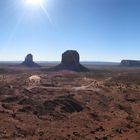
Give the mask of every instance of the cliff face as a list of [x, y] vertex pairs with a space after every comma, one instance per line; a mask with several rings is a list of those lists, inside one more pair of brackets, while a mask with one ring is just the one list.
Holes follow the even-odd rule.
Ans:
[[39, 67], [39, 65], [33, 61], [33, 55], [32, 54], [28, 54], [25, 58], [24, 62], [21, 64], [27, 67]]
[[80, 57], [78, 52], [74, 50], [69, 50], [65, 51], [62, 55], [62, 59], [60, 64], [50, 70], [56, 71], [63, 70], [68, 70], [80, 72], [85, 71], [89, 71], [88, 69], [81, 65], [79, 61], [80, 61]]
[[132, 60], [122, 60], [121, 62], [121, 66], [125, 66], [134, 67], [140, 67], [140, 61]]
[[80, 64], [79, 60], [80, 58], [79, 57], [79, 53], [77, 51], [71, 50], [69, 50], [67, 51], [62, 54], [62, 59], [61, 63], [65, 65], [69, 65], [67, 66], [72, 65], [79, 65]]

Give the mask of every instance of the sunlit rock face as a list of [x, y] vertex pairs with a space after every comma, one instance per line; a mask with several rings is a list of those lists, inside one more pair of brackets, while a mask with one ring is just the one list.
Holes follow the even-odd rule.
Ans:
[[34, 62], [33, 59], [33, 55], [32, 54], [28, 54], [25, 58], [24, 62], [21, 64], [28, 67], [39, 67], [39, 65]]
[[122, 60], [121, 62], [121, 66], [134, 67], [140, 67], [140, 61], [132, 60]]
[[85, 71], [89, 71], [88, 69], [81, 65], [79, 61], [80, 61], [80, 56], [78, 52], [74, 50], [69, 50], [65, 51], [62, 55], [62, 59], [60, 64], [50, 70], [58, 71], [61, 70], [67, 70], [79, 72]]

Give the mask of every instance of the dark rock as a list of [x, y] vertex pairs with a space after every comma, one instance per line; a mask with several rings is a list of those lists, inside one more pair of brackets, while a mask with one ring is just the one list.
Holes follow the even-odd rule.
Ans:
[[64, 112], [69, 113], [80, 112], [84, 109], [83, 108], [78, 101], [77, 101], [73, 99], [62, 99], [64, 100], [59, 100], [61, 101], [57, 100], [63, 104], [60, 105], [62, 105], [61, 109], [63, 113]]
[[97, 132], [100, 131], [102, 132], [106, 130], [102, 127], [104, 126], [100, 126], [100, 127], [95, 129]]
[[122, 66], [133, 67], [140, 67], [140, 61], [134, 60], [122, 60], [120, 65]]
[[50, 69], [51, 70], [56, 71], [63, 70], [67, 70], [79, 72], [85, 71], [83, 72], [89, 71], [88, 69], [81, 65], [79, 61], [80, 61], [80, 57], [78, 52], [74, 50], [68, 50], [62, 54], [62, 59], [60, 64], [55, 67]]
[[20, 98], [20, 97], [15, 96], [13, 97], [8, 97], [5, 99], [1, 101], [3, 102], [10, 103], [18, 101]]
[[53, 100], [49, 100], [45, 101], [42, 105], [35, 106], [36, 110], [36, 114], [39, 115], [48, 115], [46, 114], [51, 115], [56, 115], [56, 111], [58, 113], [59, 111], [59, 115], [65, 113], [69, 113], [71, 114], [75, 112], [80, 112], [84, 109], [83, 108], [80, 102], [79, 102], [73, 98], [66, 97], [64, 98], [58, 98]]
[[69, 50], [67, 51], [62, 54], [62, 59], [61, 63], [67, 66], [75, 65], [73, 66], [78, 65], [79, 65], [79, 58], [80, 60], [79, 53], [77, 51], [71, 50]]
[[122, 128], [118, 128], [117, 127], [116, 132], [122, 134], [123, 132]]
[[29, 105], [33, 106], [36, 105], [36, 102], [30, 98], [24, 98], [17, 103], [20, 105]]
[[22, 108], [17, 111], [24, 112], [28, 112], [26, 113], [34, 112], [34, 109], [30, 106], [26, 106]]
[[33, 61], [33, 55], [32, 54], [28, 54], [25, 58], [24, 62], [21, 64], [28, 67], [39, 67], [39, 65]]
[[5, 109], [11, 110], [12, 109], [12, 105], [10, 104], [2, 104], [1, 106]]
[[73, 135], [79, 137], [80, 137], [80, 134], [77, 132], [73, 132]]

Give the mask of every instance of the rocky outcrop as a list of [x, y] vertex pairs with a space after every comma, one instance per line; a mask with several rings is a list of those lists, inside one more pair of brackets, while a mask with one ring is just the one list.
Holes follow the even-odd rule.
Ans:
[[79, 61], [80, 57], [79, 59], [79, 53], [77, 51], [73, 50], [69, 50], [65, 52], [62, 54], [62, 59], [61, 63], [68, 66], [74, 65], [72, 66], [79, 65]]
[[33, 61], [33, 55], [32, 54], [28, 54], [25, 58], [24, 62], [21, 64], [27, 67], [39, 67], [39, 65]]
[[79, 61], [80, 61], [80, 57], [78, 52], [74, 50], [69, 50], [65, 51], [62, 55], [62, 59], [60, 64], [53, 68], [50, 69], [55, 71], [64, 70], [68, 70], [80, 72], [84, 71], [88, 71], [89, 70], [85, 67], [81, 65]]
[[122, 66], [133, 67], [140, 67], [140, 61], [134, 60], [122, 60], [120, 65]]

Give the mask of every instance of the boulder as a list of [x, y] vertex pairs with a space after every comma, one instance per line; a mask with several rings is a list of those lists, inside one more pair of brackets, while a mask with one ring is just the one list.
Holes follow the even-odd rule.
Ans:
[[120, 65], [122, 66], [133, 67], [140, 67], [140, 61], [136, 60], [122, 60]]
[[25, 58], [24, 62], [21, 64], [27, 67], [39, 67], [39, 65], [33, 61], [33, 55], [32, 54], [28, 54]]
[[63, 70], [78, 71], [76, 72], [88, 71], [88, 69], [82, 65], [81, 65], [79, 61], [80, 61], [80, 57], [78, 52], [74, 50], [69, 50], [65, 51], [62, 55], [62, 59], [60, 64], [50, 69], [56, 71]]

